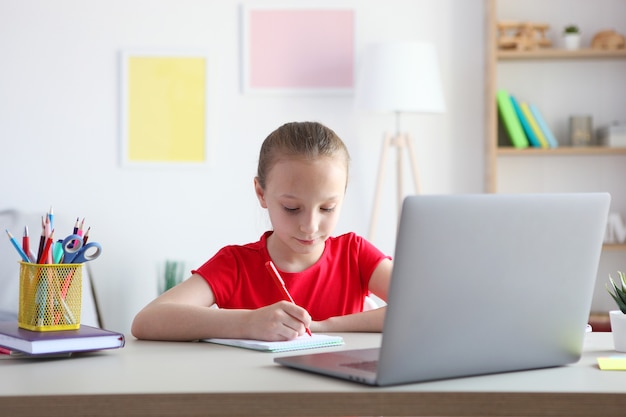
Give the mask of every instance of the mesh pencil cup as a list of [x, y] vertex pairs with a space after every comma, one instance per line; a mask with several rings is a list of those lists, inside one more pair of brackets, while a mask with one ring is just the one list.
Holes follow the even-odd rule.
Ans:
[[20, 262], [20, 273], [18, 327], [35, 331], [71, 330], [80, 328], [80, 321], [82, 294], [82, 264], [37, 264]]

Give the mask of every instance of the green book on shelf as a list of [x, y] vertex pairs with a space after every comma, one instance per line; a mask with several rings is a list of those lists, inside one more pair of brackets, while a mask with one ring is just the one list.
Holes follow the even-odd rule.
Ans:
[[515, 148], [528, 148], [529, 143], [519, 119], [514, 108], [507, 90], [501, 89], [497, 91], [497, 105], [500, 116], [511, 142]]

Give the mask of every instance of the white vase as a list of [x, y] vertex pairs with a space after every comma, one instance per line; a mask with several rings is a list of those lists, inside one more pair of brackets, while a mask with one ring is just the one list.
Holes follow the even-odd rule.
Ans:
[[619, 310], [613, 310], [609, 312], [610, 317], [611, 329], [613, 337], [615, 350], [621, 352], [626, 352], [626, 315]]
[[563, 36], [565, 49], [570, 50], [576, 50], [580, 48], [581, 39], [581, 35], [579, 34], [574, 33], [570, 33], [568, 34], [564, 34]]

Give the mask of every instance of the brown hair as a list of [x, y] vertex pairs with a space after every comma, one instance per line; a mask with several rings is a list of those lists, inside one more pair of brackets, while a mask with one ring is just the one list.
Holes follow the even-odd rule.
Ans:
[[350, 159], [347, 148], [344, 143], [333, 130], [317, 122], [291, 122], [283, 125], [271, 133], [264, 141], [261, 147], [258, 164], [257, 177], [260, 187], [265, 188], [268, 173], [281, 156], [294, 158], [313, 159], [320, 157], [332, 157], [340, 153], [345, 157], [347, 171]]

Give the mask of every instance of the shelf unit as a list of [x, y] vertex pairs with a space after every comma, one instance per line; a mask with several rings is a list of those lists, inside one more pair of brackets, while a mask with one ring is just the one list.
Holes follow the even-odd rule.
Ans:
[[[486, 14], [486, 78], [485, 99], [486, 103], [485, 118], [485, 178], [484, 187], [486, 192], [609, 191], [614, 196], [611, 210], [626, 215], [626, 170], [618, 167], [626, 165], [626, 148], [560, 146], [553, 149], [543, 149], [531, 148], [521, 149], [499, 146], [498, 112], [495, 98], [498, 88], [505, 88], [510, 92], [525, 94], [524, 88], [529, 86], [528, 77], [549, 77], [552, 72], [546, 70], [546, 66], [562, 66], [568, 72], [577, 74], [573, 69], [588, 65], [599, 65], [602, 71], [609, 65], [619, 65], [617, 84], [626, 86], [626, 71], [621, 71], [621, 66], [626, 67], [626, 50], [596, 50], [589, 47], [573, 51], [559, 48], [555, 34], [562, 28], [556, 16], [567, 13], [566, 19], [577, 18], [570, 8], [598, 7], [595, 14], [601, 13], [604, 6], [609, 8], [615, 5], [611, 0], [601, 0], [600, 6], [590, 6], [590, 2], [584, 0], [547, 2], [543, 1], [485, 0]], [[529, 51], [501, 50], [497, 48], [497, 32], [496, 25], [499, 20], [514, 20], [551, 24], [553, 46]], [[521, 186], [507, 186], [507, 169], [511, 166], [509, 177], [532, 171], [534, 178]], [[526, 76], [524, 81], [499, 79], [502, 66], [511, 74], [515, 74], [515, 66], [523, 66]], [[528, 97], [528, 101], [536, 103], [541, 109], [543, 104], [554, 104], [550, 91], [541, 91], [540, 97]], [[596, 175], [601, 178], [583, 185], [577, 190], [575, 180], [580, 178], [583, 169], [589, 177]], [[610, 98], [611, 109], [621, 107], [621, 121], [626, 121], [626, 106], [622, 106], [623, 98]], [[611, 252], [617, 250], [626, 251], [626, 244], [611, 244], [604, 247]], [[614, 27], [612, 20], [608, 25], [622, 34], [626, 33], [626, 22], [620, 27]], [[505, 16], [498, 16], [498, 8], [504, 4], [509, 14]], [[577, 170], [569, 182], [565, 168]], [[620, 86], [616, 94], [626, 95], [626, 88]], [[606, 177], [610, 179], [608, 189], [601, 183]], [[579, 81], [589, 84], [594, 81], [586, 78]], [[564, 119], [570, 115], [566, 113], [556, 116]], [[564, 170], [555, 173], [556, 165]], [[593, 22], [585, 22], [587, 27], [593, 26]], [[560, 143], [565, 142], [561, 131]], [[549, 81], [543, 80], [545, 85], [551, 86]], [[585, 19], [584, 13], [578, 18]], [[545, 177], [535, 173], [542, 172]], [[567, 73], [564, 78], [571, 77]]]
[[[497, 71], [499, 63], [565, 61], [563, 65], [567, 65], [567, 61], [575, 61], [614, 60], [626, 62], [626, 49], [609, 51], [586, 48], [573, 51], [561, 49], [554, 47], [527, 51], [499, 50], [496, 45], [496, 36], [497, 8], [498, 0], [486, 0], [487, 33], [486, 56], [486, 103], [485, 180], [485, 192], [498, 192], [498, 171], [497, 162], [500, 157], [518, 156], [522, 157], [527, 156], [586, 155], [626, 155], [626, 148], [586, 147], [568, 147], [564, 146], [554, 149], [519, 149], [498, 146], [498, 117], [495, 99], [497, 88]], [[623, 79], [626, 83], [626, 73]]]

